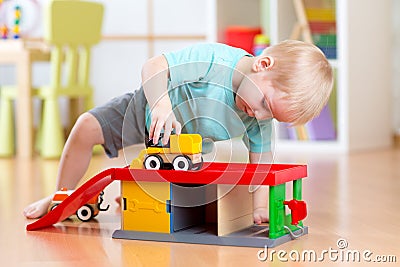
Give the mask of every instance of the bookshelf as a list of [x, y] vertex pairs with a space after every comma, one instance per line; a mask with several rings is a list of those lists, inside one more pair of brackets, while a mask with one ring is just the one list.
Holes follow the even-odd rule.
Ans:
[[[391, 36], [390, 27], [391, 1], [355, 0], [350, 1], [342, 0], [335, 0], [334, 5], [334, 12], [328, 16], [334, 15], [336, 22], [337, 49], [335, 59], [329, 59], [336, 72], [336, 94], [334, 106], [336, 120], [335, 127], [337, 131], [336, 138], [332, 140], [289, 140], [277, 132], [276, 147], [277, 151], [345, 152], [386, 147], [391, 145], [392, 139], [391, 115], [390, 108], [391, 101], [390, 50]], [[273, 44], [290, 37], [296, 20], [296, 15], [292, 0], [265, 0], [264, 5], [268, 6], [268, 14], [263, 14], [268, 18], [264, 27], [269, 34]], [[325, 4], [332, 0], [304, 0], [305, 5], [311, 2]], [[380, 66], [376, 68], [371, 66]]]

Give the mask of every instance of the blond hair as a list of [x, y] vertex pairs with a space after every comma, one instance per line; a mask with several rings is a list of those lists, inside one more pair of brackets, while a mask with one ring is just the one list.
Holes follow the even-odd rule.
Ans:
[[276, 89], [285, 92], [288, 105], [288, 122], [294, 125], [304, 124], [318, 115], [326, 104], [329, 98], [333, 85], [333, 73], [332, 68], [325, 56], [319, 48], [312, 44], [294, 40], [286, 40], [264, 50], [261, 56], [271, 56], [274, 60], [274, 66], [268, 71], [272, 82]]

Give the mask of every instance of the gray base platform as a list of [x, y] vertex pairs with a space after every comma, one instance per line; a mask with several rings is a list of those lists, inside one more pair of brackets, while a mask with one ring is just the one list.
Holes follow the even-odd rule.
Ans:
[[[217, 236], [215, 225], [204, 225], [202, 226], [198, 226], [183, 230], [178, 231], [170, 234], [149, 232], [130, 231], [122, 230], [116, 230], [111, 237], [118, 239], [142, 240], [151, 241], [171, 242], [184, 243], [198, 244], [217, 245], [228, 246], [251, 247], [263, 248], [266, 247], [274, 247], [287, 242], [293, 240], [290, 234], [274, 239], [267, 238], [268, 232], [268, 227], [255, 225], [228, 235], [222, 236]], [[304, 227], [303, 232], [300, 230], [294, 231], [294, 234], [299, 235], [303, 235], [308, 234], [308, 227]]]

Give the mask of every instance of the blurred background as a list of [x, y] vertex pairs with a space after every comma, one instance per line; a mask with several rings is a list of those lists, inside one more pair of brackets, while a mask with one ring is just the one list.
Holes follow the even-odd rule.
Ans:
[[[257, 54], [264, 48], [279, 41], [292, 38], [314, 42], [325, 53], [335, 70], [335, 87], [329, 103], [318, 118], [302, 127], [290, 128], [283, 124], [277, 126], [276, 139], [279, 149], [292, 151], [301, 150], [324, 152], [349, 152], [391, 146], [398, 141], [400, 134], [400, 21], [400, 1], [392, 0], [304, 0], [300, 9], [293, 0], [156, 0], [113, 0], [100, 2], [105, 6], [101, 41], [93, 49], [90, 72], [90, 80], [94, 88], [94, 103], [99, 106], [113, 97], [139, 88], [141, 67], [146, 59], [164, 52], [177, 49], [199, 42], [221, 42], [246, 49], [249, 53]], [[10, 28], [8, 39], [12, 38], [12, 30], [15, 23], [15, 6], [22, 8], [18, 36], [24, 40], [40, 43], [43, 39], [43, 7], [49, 0], [0, 0], [0, 24]], [[33, 62], [32, 75], [33, 87], [50, 82], [49, 62]], [[0, 64], [0, 86], [15, 84], [17, 79], [15, 66], [11, 64]], [[68, 110], [68, 103], [60, 97], [61, 109]], [[62, 112], [64, 125], [68, 122], [67, 112]], [[38, 119], [34, 113], [35, 126]]]

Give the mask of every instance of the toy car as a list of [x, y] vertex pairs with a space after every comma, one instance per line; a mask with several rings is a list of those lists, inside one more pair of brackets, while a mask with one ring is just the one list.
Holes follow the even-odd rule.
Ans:
[[137, 158], [133, 160], [130, 167], [133, 168], [157, 170], [160, 169], [166, 169], [181, 170], [185, 171], [190, 170], [197, 170], [201, 168], [203, 164], [202, 151], [202, 137], [198, 134], [182, 134], [178, 135], [171, 135], [168, 143], [164, 147], [161, 143], [161, 141], [157, 144], [153, 144], [152, 140], [146, 140], [146, 149], [142, 150]]
[[[104, 211], [108, 210], [109, 206], [108, 204], [106, 208], [101, 208], [101, 205], [103, 201], [103, 197], [104, 192], [103, 191], [101, 192], [91, 199], [84, 205], [78, 209], [75, 213], [79, 220], [85, 222], [90, 220], [98, 215], [99, 211]], [[49, 211], [55, 208], [63, 201], [75, 191], [73, 190], [69, 190], [66, 188], [61, 188], [61, 190], [57, 191], [55, 194], [49, 207]]]

